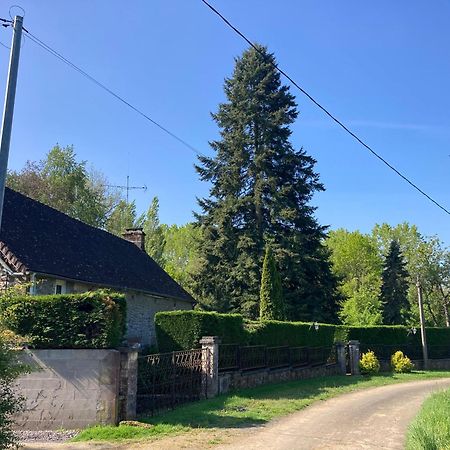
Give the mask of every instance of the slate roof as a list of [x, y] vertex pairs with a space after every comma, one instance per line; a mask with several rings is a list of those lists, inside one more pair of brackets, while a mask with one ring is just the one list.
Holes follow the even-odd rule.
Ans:
[[41, 203], [6, 187], [2, 224], [0, 234], [0, 249], [3, 256], [7, 255], [9, 260], [15, 262], [14, 266], [26, 271], [90, 283], [107, 287], [129, 289], [194, 302], [191, 296], [166, 273], [154, 260], [132, 243], [107, 232], [85, 224]]

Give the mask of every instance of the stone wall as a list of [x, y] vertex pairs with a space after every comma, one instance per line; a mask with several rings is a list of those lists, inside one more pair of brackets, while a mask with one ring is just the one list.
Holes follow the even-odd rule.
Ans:
[[233, 389], [247, 388], [259, 386], [264, 384], [305, 379], [331, 375], [337, 375], [341, 373], [339, 366], [336, 364], [330, 364], [332, 365], [300, 368], [288, 368], [273, 370], [265, 369], [245, 372], [239, 371], [228, 372], [219, 374], [219, 393], [223, 394]]
[[31, 366], [32, 372], [19, 378], [17, 382], [17, 391], [25, 397], [25, 410], [16, 417], [17, 427], [30, 430], [37, 429], [74, 429], [96, 424], [115, 424], [118, 420], [118, 406], [120, 353], [115, 350], [50, 350], [24, 350], [21, 356], [25, 363]]
[[192, 309], [192, 304], [188, 302], [178, 301], [171, 299], [158, 297], [136, 292], [129, 292], [127, 295], [127, 339], [131, 342], [139, 342], [143, 345], [156, 345], [156, 336], [154, 324], [154, 315], [159, 311], [182, 310]]

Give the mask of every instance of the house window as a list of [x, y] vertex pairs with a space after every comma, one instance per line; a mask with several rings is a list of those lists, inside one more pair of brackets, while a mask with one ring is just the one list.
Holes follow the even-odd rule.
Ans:
[[56, 280], [55, 282], [54, 289], [54, 293], [57, 294], [62, 294], [66, 293], [66, 285], [65, 281], [60, 280]]

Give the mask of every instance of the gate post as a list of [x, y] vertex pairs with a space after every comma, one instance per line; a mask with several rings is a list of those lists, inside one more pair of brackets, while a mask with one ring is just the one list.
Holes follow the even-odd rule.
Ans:
[[206, 398], [211, 398], [217, 396], [219, 391], [218, 361], [219, 357], [219, 345], [221, 341], [218, 336], [204, 336], [200, 341], [203, 350], [202, 359], [202, 369], [206, 385], [205, 388], [205, 394]]
[[359, 365], [360, 353], [360, 342], [356, 340], [351, 340], [348, 344], [349, 348], [349, 352], [350, 368], [351, 375], [359, 375], [360, 373]]
[[346, 355], [346, 348], [345, 344], [341, 342], [337, 342], [336, 345], [337, 361], [340, 373], [345, 376], [347, 372]]
[[138, 346], [120, 348], [120, 374], [119, 397], [119, 420], [132, 420], [136, 418], [137, 387], [138, 367]]

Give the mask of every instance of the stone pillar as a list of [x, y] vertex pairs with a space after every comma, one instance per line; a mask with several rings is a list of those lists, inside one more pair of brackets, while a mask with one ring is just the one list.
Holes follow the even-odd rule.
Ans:
[[136, 417], [137, 383], [138, 369], [138, 346], [134, 347], [126, 347], [120, 349], [120, 376], [119, 399], [119, 420], [134, 420]]
[[337, 362], [340, 372], [342, 375], [346, 375], [347, 371], [346, 354], [346, 348], [345, 344], [341, 342], [337, 342], [336, 344]]
[[359, 375], [360, 373], [359, 365], [360, 355], [360, 351], [359, 347], [360, 343], [361, 342], [354, 340], [348, 342], [349, 349], [349, 353], [350, 367], [351, 375]]
[[200, 341], [203, 350], [202, 361], [203, 372], [205, 376], [205, 394], [206, 398], [211, 398], [217, 396], [219, 392], [218, 357], [219, 359], [219, 345], [221, 341], [219, 337], [215, 336], [205, 336]]

